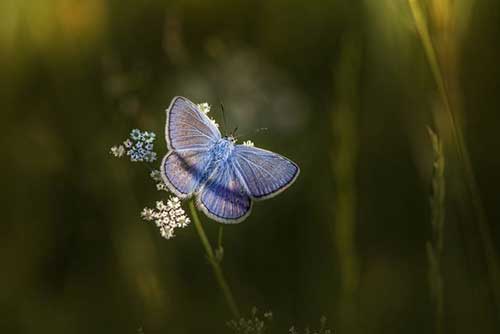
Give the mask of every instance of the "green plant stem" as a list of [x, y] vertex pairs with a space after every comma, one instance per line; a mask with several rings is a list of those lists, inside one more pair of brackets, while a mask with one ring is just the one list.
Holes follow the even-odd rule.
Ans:
[[335, 183], [335, 191], [333, 195], [334, 205], [332, 231], [335, 242], [337, 260], [334, 266], [339, 268], [340, 276], [340, 286], [339, 303], [340, 307], [339, 322], [340, 331], [350, 333], [355, 332], [359, 321], [359, 307], [358, 303], [360, 275], [360, 265], [356, 247], [356, 215], [357, 199], [356, 178], [358, 147], [358, 126], [357, 122], [358, 104], [358, 81], [362, 54], [359, 42], [359, 36], [355, 33], [344, 35], [339, 62], [335, 72], [335, 82], [334, 93], [336, 102], [332, 112], [332, 132], [334, 137], [332, 144], [332, 171]]
[[444, 329], [444, 291], [441, 267], [440, 256], [431, 242], [426, 242], [426, 248], [429, 265], [429, 281], [431, 289], [431, 297], [434, 303], [435, 311], [435, 334], [442, 334]]
[[416, 28], [421, 40], [430, 67], [437, 86], [438, 92], [441, 98], [450, 127], [455, 146], [459, 160], [460, 160], [467, 189], [470, 193], [472, 202], [474, 209], [477, 213], [478, 223], [478, 228], [482, 242], [487, 265], [487, 270], [490, 282], [490, 287], [493, 294], [496, 311], [498, 314], [500, 297], [499, 270], [496, 258], [496, 252], [490, 237], [491, 235], [487, 222], [481, 198], [473, 170], [471, 160], [465, 142], [461, 127], [458, 124], [452, 109], [445, 81], [441, 72], [437, 56], [422, 9], [419, 4], [418, 0], [408, 0], [415, 23]]
[[222, 224], [219, 228], [218, 235], [218, 249], [222, 249], [223, 232], [223, 227]]
[[236, 319], [240, 319], [240, 314], [237, 306], [234, 299], [230, 288], [225, 278], [220, 264], [216, 259], [215, 254], [211, 245], [204, 230], [196, 209], [194, 202], [194, 200], [189, 200], [189, 208], [191, 212], [191, 216], [197, 232], [207, 255], [209, 262], [213, 269], [215, 277], [220, 288], [226, 300], [228, 306], [233, 315]]
[[432, 194], [430, 203], [431, 211], [432, 240], [426, 243], [426, 247], [429, 265], [429, 280], [431, 291], [431, 298], [433, 299], [435, 308], [435, 334], [442, 334], [444, 330], [444, 286], [442, 268], [442, 262], [445, 216], [445, 195], [446, 191], [445, 174], [445, 160], [442, 142], [440, 138], [428, 127], [429, 136], [431, 140], [433, 151], [433, 166], [432, 189]]

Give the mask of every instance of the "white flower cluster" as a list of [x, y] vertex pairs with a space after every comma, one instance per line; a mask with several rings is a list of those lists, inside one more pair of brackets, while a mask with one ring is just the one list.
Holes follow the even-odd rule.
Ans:
[[174, 230], [177, 228], [183, 228], [190, 224], [190, 220], [181, 206], [181, 202], [179, 198], [174, 196], [171, 196], [165, 205], [162, 201], [156, 201], [156, 209], [144, 208], [141, 214], [142, 218], [147, 221], [153, 221], [160, 230], [162, 237], [169, 239], [175, 237]]
[[[332, 330], [327, 328], [326, 325], [327, 320], [325, 316], [320, 317], [320, 328], [315, 330], [316, 329], [310, 329], [307, 327], [304, 331], [303, 333], [308, 334], [332, 334], [333, 332]], [[289, 329], [289, 334], [299, 334], [302, 333], [293, 326]]]
[[254, 147], [254, 143], [252, 141], [248, 140], [246, 141], [244, 141], [243, 144], [245, 146]]
[[161, 176], [161, 172], [158, 170], [152, 170], [150, 174], [150, 176], [156, 183], [156, 187], [158, 191], [166, 191], [168, 192], [169, 190], [165, 184]]
[[273, 315], [271, 311], [265, 313], [261, 316], [258, 311], [257, 307], [253, 307], [251, 313], [248, 318], [243, 317], [227, 322], [227, 326], [235, 333], [243, 333], [262, 334], [266, 333], [269, 326], [273, 318]]
[[205, 114], [208, 114], [210, 112], [211, 106], [207, 103], [206, 102], [204, 103], [197, 104], [198, 109]]
[[[208, 103], [204, 102], [204, 103], [197, 104], [198, 109], [206, 115], [210, 112], [211, 108], [211, 107]], [[218, 128], [219, 128], [219, 124], [212, 118], [209, 117], [210, 120], [213, 124], [215, 126]]]
[[219, 128], [219, 124], [212, 118], [209, 118], [212, 123], [215, 127]]
[[124, 155], [126, 151], [124, 146], [122, 145], [117, 145], [119, 146], [115, 146], [111, 147], [110, 151], [111, 152], [109, 153], [118, 158], [120, 158]]
[[132, 162], [154, 162], [157, 158], [157, 153], [153, 151], [154, 146], [154, 142], [156, 137], [155, 133], [146, 131], [142, 131], [138, 129], [133, 129], [130, 134], [129, 139], [126, 139], [122, 144], [111, 147], [110, 152], [114, 157], [121, 158], [126, 154]]

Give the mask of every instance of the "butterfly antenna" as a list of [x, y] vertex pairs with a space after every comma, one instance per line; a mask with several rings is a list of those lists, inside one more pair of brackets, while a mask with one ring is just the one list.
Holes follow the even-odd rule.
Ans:
[[227, 125], [225, 112], [223, 102], [222, 104], [222, 100], [220, 103], [223, 119], [222, 118], [224, 132], [228, 131], [227, 130]]
[[246, 137], [251, 134], [257, 133], [265, 131], [267, 131], [270, 129], [263, 127], [261, 128], [255, 129], [254, 131], [245, 133], [239, 136], [240, 137]]

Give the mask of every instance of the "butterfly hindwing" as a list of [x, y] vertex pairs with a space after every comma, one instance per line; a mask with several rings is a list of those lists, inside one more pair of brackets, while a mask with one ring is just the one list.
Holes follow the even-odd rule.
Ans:
[[198, 205], [210, 218], [223, 223], [237, 223], [242, 221], [250, 214], [252, 203], [251, 199], [247, 192], [242, 180], [238, 176], [235, 167], [231, 160], [220, 163], [198, 193], [197, 197]]
[[172, 101], [170, 106], [167, 111], [166, 133], [168, 148], [171, 150], [187, 150], [191, 149], [200, 150], [207, 150], [215, 142], [221, 138], [220, 132], [207, 116], [199, 110], [197, 106], [185, 98], [181, 97], [175, 97]]
[[176, 194], [178, 197], [183, 198], [189, 197], [195, 190], [202, 178], [203, 174], [210, 159], [210, 155], [208, 151], [200, 151], [189, 150], [179, 152], [173, 151], [169, 152], [162, 161], [161, 168], [162, 177], [169, 190]]
[[235, 165], [241, 176], [252, 198], [259, 200], [272, 197], [284, 190], [294, 182], [300, 171], [297, 165], [288, 159], [278, 154], [265, 150], [253, 147], [242, 145], [236, 145], [233, 153], [234, 157]]

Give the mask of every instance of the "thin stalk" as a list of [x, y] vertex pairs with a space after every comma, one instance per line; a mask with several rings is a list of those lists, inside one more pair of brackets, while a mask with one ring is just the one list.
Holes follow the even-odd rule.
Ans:
[[440, 96], [444, 107], [446, 116], [449, 122], [455, 149], [462, 166], [463, 174], [467, 188], [470, 193], [472, 202], [474, 209], [477, 213], [479, 233], [482, 241], [484, 254], [486, 259], [488, 276], [490, 281], [490, 287], [492, 291], [497, 314], [500, 297], [500, 287], [499, 280], [500, 274], [496, 258], [496, 252], [490, 237], [491, 233], [487, 223], [485, 214], [476, 179], [474, 174], [470, 157], [465, 142], [464, 136], [461, 127], [459, 126], [454, 113], [452, 109], [446, 83], [443, 77], [439, 64], [436, 51], [433, 45], [429, 30], [421, 7], [418, 0], [408, 0], [415, 23], [416, 28], [419, 35]]
[[432, 241], [427, 242], [426, 247], [429, 264], [429, 281], [431, 288], [431, 296], [434, 302], [435, 310], [435, 334], [442, 334], [444, 330], [444, 289], [442, 269], [443, 240], [444, 234], [445, 212], [445, 177], [444, 173], [445, 167], [445, 163], [442, 142], [434, 132], [429, 128], [429, 135], [432, 143], [433, 153], [432, 197], [430, 202], [431, 212]]
[[223, 294], [227, 304], [234, 317], [238, 320], [240, 317], [240, 313], [238, 308], [233, 297], [231, 290], [224, 276], [220, 263], [216, 258], [215, 253], [210, 243], [204, 230], [196, 209], [194, 202], [194, 200], [189, 200], [189, 208], [191, 212], [191, 216], [197, 232], [202, 244], [204, 248], [210, 264], [212, 267], [217, 282]]
[[223, 238], [223, 227], [222, 223], [219, 227], [218, 234], [217, 248], [215, 250], [215, 254], [216, 260], [220, 263], [222, 262], [224, 255], [224, 249], [222, 244]]
[[431, 288], [431, 297], [433, 300], [435, 308], [435, 334], [442, 334], [444, 331], [444, 288], [442, 276], [441, 262], [440, 257], [431, 241], [426, 243], [426, 248], [429, 264], [429, 281]]
[[360, 265], [356, 247], [356, 214], [357, 200], [356, 175], [358, 144], [358, 128], [357, 124], [358, 98], [358, 81], [361, 59], [361, 51], [357, 34], [352, 33], [344, 37], [341, 55], [335, 74], [335, 86], [334, 91], [336, 103], [332, 112], [332, 132], [334, 136], [332, 151], [332, 171], [336, 188], [333, 196], [334, 202], [334, 224], [332, 230], [336, 248], [337, 260], [335, 266], [339, 268], [341, 289], [339, 299], [340, 311], [339, 315], [341, 332], [355, 332], [359, 321], [358, 308], [358, 303], [360, 272]]
[[219, 228], [218, 235], [218, 249], [222, 249], [223, 232], [223, 227], [222, 224]]

